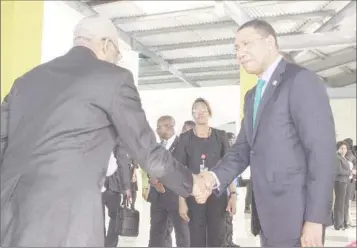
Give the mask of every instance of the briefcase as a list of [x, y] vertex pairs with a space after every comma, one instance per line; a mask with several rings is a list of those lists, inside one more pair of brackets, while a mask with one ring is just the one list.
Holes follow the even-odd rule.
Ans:
[[135, 209], [134, 208], [133, 204], [131, 203], [127, 200], [123, 200], [123, 203], [120, 205], [116, 220], [116, 233], [121, 236], [133, 237], [137, 237], [139, 233], [140, 213]]

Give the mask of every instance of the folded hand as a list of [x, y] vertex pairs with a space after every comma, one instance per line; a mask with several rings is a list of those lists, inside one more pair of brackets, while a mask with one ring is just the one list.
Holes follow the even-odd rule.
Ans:
[[214, 180], [213, 176], [209, 173], [205, 172], [198, 175], [193, 175], [193, 189], [192, 194], [195, 198], [197, 203], [202, 204], [206, 202], [207, 198], [211, 195], [213, 186], [214, 184]]

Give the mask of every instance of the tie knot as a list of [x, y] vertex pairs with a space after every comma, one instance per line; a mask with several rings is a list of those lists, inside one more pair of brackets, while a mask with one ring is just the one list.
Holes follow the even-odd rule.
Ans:
[[167, 141], [168, 140], [162, 140], [160, 144], [164, 147], [166, 147]]

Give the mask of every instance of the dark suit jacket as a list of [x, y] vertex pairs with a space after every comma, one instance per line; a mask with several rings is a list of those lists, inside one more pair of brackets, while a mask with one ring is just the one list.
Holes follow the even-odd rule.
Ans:
[[[166, 207], [167, 208], [172, 208], [170, 209], [178, 208], [178, 195], [169, 189], [165, 187], [165, 192], [163, 193], [159, 193], [154, 187], [150, 185], [150, 189], [147, 201], [153, 204], [158, 203]], [[177, 136], [169, 149], [169, 150], [173, 155], [175, 157], [177, 145], [178, 145], [178, 138]]]
[[298, 241], [304, 220], [327, 225], [332, 221], [330, 216], [334, 180], [336, 175], [335, 130], [333, 117], [324, 83], [316, 74], [295, 64], [291, 64], [282, 59], [273, 74], [267, 86], [258, 109], [255, 128], [253, 130], [253, 107], [255, 87], [247, 93], [245, 98], [244, 113], [240, 131], [235, 144], [213, 170], [220, 181], [220, 192], [223, 192], [236, 176], [240, 174], [250, 165], [254, 197], [261, 226], [264, 234], [271, 244], [286, 246]]
[[124, 149], [120, 149], [120, 147], [116, 146], [114, 150], [114, 155], [116, 159], [117, 166], [117, 170], [111, 175], [106, 177], [105, 180], [104, 187], [112, 191], [121, 193], [125, 193], [125, 190], [130, 189], [131, 189], [131, 173], [129, 164], [130, 162], [128, 155]]
[[170, 152], [162, 148], [156, 141], [155, 135], [148, 123], [131, 73], [125, 69], [97, 59], [93, 52], [84, 47], [75, 47], [65, 55], [39, 66], [17, 79], [1, 106], [1, 246], [68, 246], [77, 247], [86, 246], [103, 247], [104, 243], [101, 198], [101, 189], [103, 184], [110, 155], [116, 143], [122, 143], [124, 149], [151, 175], [156, 177], [169, 188], [186, 198], [192, 190], [192, 174], [183, 166], [174, 160]]
[[347, 159], [342, 157], [342, 156], [338, 154], [337, 165], [337, 170], [336, 181], [347, 183], [349, 181], [349, 177], [352, 173], [352, 171], [350, 169], [349, 159], [348, 161]]

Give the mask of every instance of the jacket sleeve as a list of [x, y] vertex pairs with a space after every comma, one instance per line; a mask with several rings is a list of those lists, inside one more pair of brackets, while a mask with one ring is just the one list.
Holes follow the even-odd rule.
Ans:
[[112, 97], [112, 105], [109, 113], [109, 117], [118, 135], [118, 138], [123, 145], [125, 150], [134, 158], [144, 171], [145, 171], [151, 176], [156, 178], [168, 188], [182, 197], [187, 197], [192, 193], [193, 183], [193, 177], [191, 172], [174, 159], [171, 153], [157, 143], [154, 133], [150, 127], [146, 118], [145, 112], [142, 108], [141, 101], [133, 80], [132, 74], [126, 70], [122, 70], [118, 77], [119, 81], [117, 87], [114, 91]]
[[123, 190], [131, 189], [131, 176], [129, 164], [129, 160], [126, 151], [118, 146], [117, 145], [114, 151], [115, 159], [116, 157], [117, 169], [118, 173], [117, 173], [120, 185], [125, 189]]
[[342, 176], [348, 176], [352, 173], [351, 172], [350, 170], [345, 170], [347, 169], [343, 168], [343, 163], [340, 158], [339, 160], [338, 158], [337, 171], [337, 175]]
[[[235, 144], [230, 148], [229, 148], [224, 157], [220, 160], [216, 166], [211, 169], [212, 172], [214, 172], [218, 180], [218, 194], [224, 193], [227, 188], [235, 178], [239, 175], [249, 166], [250, 162], [250, 152], [251, 148], [250, 147], [245, 133], [244, 124], [244, 118], [242, 119], [240, 131], [236, 140]], [[247, 102], [247, 99], [251, 92], [250, 90], [246, 95], [245, 102]]]

